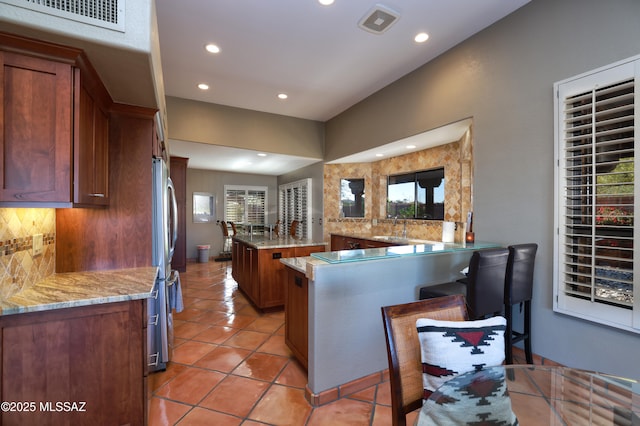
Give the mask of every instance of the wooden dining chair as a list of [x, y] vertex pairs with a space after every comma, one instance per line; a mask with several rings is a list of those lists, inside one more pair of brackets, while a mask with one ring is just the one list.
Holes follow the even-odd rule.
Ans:
[[421, 351], [416, 325], [416, 319], [421, 318], [454, 321], [464, 321], [468, 319], [465, 301], [463, 295], [453, 295], [443, 297], [428, 299], [402, 304], [382, 307], [382, 315], [386, 339], [391, 390], [392, 416], [394, 426], [406, 426], [406, 415], [422, 406], [422, 402], [424, 390], [422, 370]]
[[291, 223], [289, 231], [290, 236], [296, 237], [297, 228], [299, 224], [299, 221], [297, 220], [293, 220]]

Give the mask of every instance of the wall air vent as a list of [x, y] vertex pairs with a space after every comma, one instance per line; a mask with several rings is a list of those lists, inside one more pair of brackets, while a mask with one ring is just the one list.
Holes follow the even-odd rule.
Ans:
[[120, 31], [124, 33], [124, 6], [125, 0], [0, 0], [0, 2], [42, 13], [56, 16], [96, 26]]
[[396, 12], [382, 5], [378, 4], [363, 17], [358, 24], [359, 27], [369, 32], [376, 34], [381, 34], [390, 28], [389, 27], [399, 19], [400, 15]]

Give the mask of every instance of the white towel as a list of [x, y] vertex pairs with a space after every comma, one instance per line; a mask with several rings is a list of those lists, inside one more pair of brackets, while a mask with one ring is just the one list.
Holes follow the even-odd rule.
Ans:
[[173, 285], [168, 287], [169, 307], [171, 309], [175, 309], [176, 312], [182, 312], [184, 308], [183, 303], [182, 292], [181, 288], [180, 277], [178, 271], [173, 271], [176, 277]]

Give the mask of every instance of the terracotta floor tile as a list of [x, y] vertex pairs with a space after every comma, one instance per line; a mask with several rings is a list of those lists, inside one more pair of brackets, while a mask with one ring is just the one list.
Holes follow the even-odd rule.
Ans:
[[381, 404], [391, 406], [391, 391], [390, 384], [387, 380], [387, 382], [380, 383], [377, 387], [376, 397], [375, 401], [377, 404]]
[[189, 367], [179, 374], [156, 391], [156, 395], [176, 401], [194, 405], [204, 398], [218, 383], [224, 379], [225, 375], [221, 373], [205, 370], [198, 368]]
[[176, 363], [186, 364], [191, 365], [216, 348], [216, 345], [190, 340], [186, 342], [173, 350], [172, 361]]
[[176, 320], [180, 320], [185, 321], [193, 320], [201, 316], [205, 311], [199, 309], [191, 308], [185, 308], [182, 312], [173, 314], [173, 318]]
[[258, 317], [255, 321], [248, 325], [245, 329], [248, 330], [252, 330], [267, 333], [272, 333], [274, 332], [283, 325], [283, 321], [277, 318], [263, 317]]
[[219, 346], [210, 352], [195, 363], [195, 366], [212, 370], [228, 373], [234, 370], [244, 359], [248, 357], [251, 352], [252, 351], [240, 348], [235, 348], [224, 346]]
[[203, 324], [214, 325], [225, 323], [227, 320], [229, 315], [227, 313], [219, 311], [213, 311], [207, 310], [198, 318], [198, 322]]
[[291, 350], [286, 346], [285, 341], [283, 335], [271, 335], [256, 351], [263, 352], [288, 357], [292, 357]]
[[311, 411], [311, 407], [304, 397], [304, 390], [277, 385], [272, 385], [250, 414], [249, 419], [273, 425], [305, 425]]
[[290, 360], [282, 372], [277, 378], [276, 383], [288, 386], [291, 386], [304, 389], [307, 383], [307, 372], [299, 363], [294, 360]]
[[182, 365], [169, 362], [165, 371], [161, 371], [149, 373], [148, 378], [148, 386], [151, 390], [155, 390], [159, 388], [182, 372], [187, 369], [187, 366]]
[[280, 373], [285, 365], [289, 360], [286, 358], [274, 355], [261, 353], [253, 353], [238, 366], [233, 372], [233, 374], [256, 379], [272, 382]]
[[247, 304], [247, 305], [240, 307], [237, 312], [238, 314], [256, 317], [260, 316], [260, 314], [251, 304]]
[[189, 339], [200, 333], [211, 326], [208, 324], [203, 324], [195, 322], [182, 322], [174, 326], [174, 337], [178, 338]]
[[153, 397], [149, 402], [149, 426], [170, 426], [175, 424], [193, 407], [183, 404], [156, 397]]
[[209, 425], [222, 426], [232, 426], [241, 425], [242, 419], [225, 414], [213, 411], [203, 408], [196, 407], [189, 412], [178, 424], [180, 426], [205, 426]]
[[225, 325], [230, 326], [236, 328], [245, 328], [254, 321], [256, 320], [256, 316], [252, 316], [235, 314], [234, 315], [230, 315], [224, 323], [220, 323], [219, 325]]
[[202, 332], [194, 336], [193, 340], [201, 341], [210, 343], [221, 344], [239, 331], [239, 329], [237, 329], [225, 326], [218, 326], [214, 325]]
[[309, 419], [308, 426], [340, 426], [367, 425], [371, 422], [373, 411], [373, 405], [365, 402], [352, 400], [347, 398], [343, 398], [336, 401], [314, 409]]
[[237, 376], [230, 375], [219, 384], [199, 405], [200, 406], [244, 418], [248, 415], [258, 400], [271, 385], [267, 382], [255, 380]]
[[218, 300], [208, 299], [201, 299], [189, 306], [199, 309], [208, 310], [215, 309], [218, 305], [219, 307], [219, 302]]
[[260, 346], [269, 338], [269, 334], [252, 331], [241, 330], [233, 336], [228, 339], [224, 342], [225, 346], [239, 347], [245, 349], [254, 350]]
[[366, 402], [374, 402], [376, 399], [377, 384], [361, 391], [348, 395], [349, 398], [358, 400]]
[[[376, 404], [374, 408], [374, 412], [373, 421], [371, 422], [371, 426], [388, 426], [392, 424], [392, 410], [390, 406]], [[413, 425], [413, 421], [412, 423], [407, 423], [407, 425]]]

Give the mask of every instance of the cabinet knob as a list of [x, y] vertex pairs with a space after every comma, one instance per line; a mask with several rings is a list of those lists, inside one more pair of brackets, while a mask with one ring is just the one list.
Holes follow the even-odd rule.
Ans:
[[294, 282], [296, 286], [301, 287], [302, 287], [302, 278], [297, 276], [295, 277], [294, 278]]

